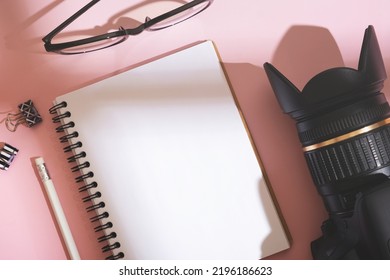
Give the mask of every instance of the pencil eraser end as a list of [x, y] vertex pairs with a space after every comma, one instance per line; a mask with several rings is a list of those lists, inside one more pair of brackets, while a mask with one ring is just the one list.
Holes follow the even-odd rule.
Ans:
[[45, 164], [44, 163], [44, 161], [42, 157], [39, 157], [35, 159], [36, 166], [37, 165]]

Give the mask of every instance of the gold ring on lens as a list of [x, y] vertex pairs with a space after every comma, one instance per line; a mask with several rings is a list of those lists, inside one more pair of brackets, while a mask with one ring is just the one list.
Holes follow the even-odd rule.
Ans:
[[354, 137], [371, 131], [386, 125], [390, 123], [390, 118], [388, 118], [383, 120], [365, 127], [333, 138], [319, 143], [304, 147], [303, 146], [303, 151], [306, 152], [312, 151], [321, 148], [334, 144], [338, 143], [342, 141], [347, 140]]

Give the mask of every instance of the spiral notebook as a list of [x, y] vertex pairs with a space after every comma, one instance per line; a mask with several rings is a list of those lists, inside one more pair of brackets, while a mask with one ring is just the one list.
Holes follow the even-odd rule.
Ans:
[[56, 98], [51, 113], [55, 114], [54, 121], [59, 123], [58, 131], [62, 142], [70, 142], [64, 152], [73, 153], [69, 161], [78, 163], [72, 170], [80, 170], [76, 180], [81, 191], [88, 192], [97, 213], [94, 226], [95, 231], [101, 231], [101, 239], [109, 243], [101, 249], [113, 251], [109, 258], [154, 260], [173, 259], [259, 259], [288, 248], [289, 242], [282, 222], [269, 190], [266, 177], [222, 67], [213, 42], [206, 41]]

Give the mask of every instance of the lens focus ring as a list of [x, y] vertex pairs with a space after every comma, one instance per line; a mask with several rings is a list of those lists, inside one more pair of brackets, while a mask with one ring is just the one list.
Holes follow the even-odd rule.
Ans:
[[319, 186], [334, 183], [369, 173], [390, 164], [390, 126], [385, 126], [369, 133], [363, 134], [339, 143], [305, 153], [305, 157], [315, 183]]

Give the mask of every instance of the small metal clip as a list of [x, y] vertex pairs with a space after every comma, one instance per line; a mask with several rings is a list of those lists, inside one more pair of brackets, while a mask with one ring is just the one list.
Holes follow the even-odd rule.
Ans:
[[43, 120], [42, 119], [38, 111], [31, 100], [25, 101], [27, 102], [22, 103], [18, 106], [19, 112], [20, 113], [8, 113], [7, 115], [0, 123], [4, 121], [6, 126], [9, 131], [14, 132], [16, 131], [17, 127], [21, 124], [23, 124], [27, 126], [27, 127], [31, 127], [41, 122]]
[[19, 151], [18, 149], [6, 143], [3, 143], [1, 148], [0, 151], [0, 169], [3, 170], [8, 170], [12, 162]]

